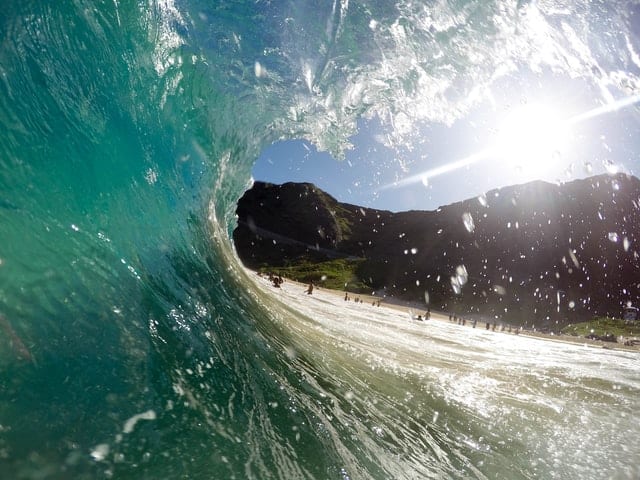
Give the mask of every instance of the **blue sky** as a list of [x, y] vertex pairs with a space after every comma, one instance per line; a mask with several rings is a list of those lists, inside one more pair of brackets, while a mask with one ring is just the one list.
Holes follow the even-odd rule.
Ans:
[[[427, 210], [479, 195], [493, 188], [540, 179], [552, 182], [561, 182], [603, 173], [621, 171], [636, 174], [640, 167], [640, 117], [638, 106], [639, 98], [612, 94], [613, 100], [604, 101], [597, 89], [577, 80], [548, 78], [533, 85], [529, 83], [523, 88], [522, 79], [515, 79], [511, 86], [450, 126], [428, 122], [417, 125], [410, 147], [401, 152], [387, 148], [379, 141], [386, 131], [377, 121], [360, 122], [358, 134], [351, 139], [355, 147], [346, 153], [346, 160], [338, 161], [305, 141], [295, 140], [276, 143], [265, 150], [256, 162], [253, 172], [254, 179], [276, 183], [293, 182], [312, 182], [342, 202], [395, 211]], [[458, 163], [459, 167], [444, 173], [438, 168]], [[537, 149], [546, 142], [551, 142], [548, 151]], [[608, 104], [615, 106], [608, 111], [601, 108]]]

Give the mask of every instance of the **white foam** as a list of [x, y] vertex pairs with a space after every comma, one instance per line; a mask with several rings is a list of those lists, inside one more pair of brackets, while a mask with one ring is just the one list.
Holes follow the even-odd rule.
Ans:
[[128, 419], [125, 423], [123, 429], [123, 433], [127, 434], [133, 431], [138, 421], [143, 420], [156, 420], [156, 414], [154, 410], [150, 409], [142, 413], [137, 414]]

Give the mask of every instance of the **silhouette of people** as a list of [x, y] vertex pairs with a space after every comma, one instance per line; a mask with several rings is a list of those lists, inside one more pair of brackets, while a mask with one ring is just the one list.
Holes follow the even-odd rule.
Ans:
[[309, 295], [311, 295], [313, 291], [314, 287], [313, 283], [311, 280], [310, 282], [307, 289], [306, 293]]

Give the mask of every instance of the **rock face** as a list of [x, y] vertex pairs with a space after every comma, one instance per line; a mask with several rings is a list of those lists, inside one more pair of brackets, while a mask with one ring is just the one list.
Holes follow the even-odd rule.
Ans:
[[237, 251], [242, 261], [252, 269], [267, 265], [276, 267], [301, 261], [319, 262], [336, 257], [355, 257], [365, 259], [358, 266], [357, 275], [374, 290], [411, 300], [424, 300], [426, 292], [433, 307], [457, 313], [518, 323], [555, 326], [597, 315], [620, 316], [622, 307], [627, 301], [637, 305], [640, 288], [640, 263], [638, 251], [640, 236], [640, 179], [620, 174], [613, 176], [598, 176], [558, 185], [539, 181], [490, 191], [486, 195], [445, 206], [433, 211], [389, 212], [340, 203], [310, 183], [276, 185], [258, 182], [240, 199], [237, 210], [238, 224], [233, 236]]

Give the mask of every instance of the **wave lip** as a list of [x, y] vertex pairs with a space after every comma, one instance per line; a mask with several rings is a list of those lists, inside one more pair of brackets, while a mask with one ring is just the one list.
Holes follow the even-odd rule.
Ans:
[[[0, 475], [9, 478], [200, 478], [244, 476], [248, 478], [402, 477], [443, 475], [482, 478], [515, 466], [524, 478], [565, 468], [540, 459], [522, 465], [481, 416], [463, 405], [464, 391], [452, 397], [440, 383], [424, 384], [422, 378], [443, 380], [414, 360], [416, 372], [406, 372], [403, 360], [394, 365], [356, 339], [345, 342], [320, 319], [303, 320], [305, 304], [286, 307], [273, 302], [247, 280], [235, 258], [229, 240], [235, 202], [249, 182], [251, 165], [264, 146], [280, 138], [304, 138], [339, 157], [348, 148], [359, 118], [378, 118], [391, 132], [382, 140], [392, 146], [417, 146], [416, 125], [422, 121], [453, 122], [485, 99], [490, 88], [521, 68], [580, 76], [605, 91], [635, 86], [632, 15], [624, 16], [626, 3], [595, 7], [474, 2], [459, 6], [413, 2], [357, 4], [352, 2], [279, 4], [223, 2], [210, 5], [189, 1], [109, 2], [90, 6], [81, 2], [34, 1], [3, 4], [0, 55], [0, 331]], [[567, 417], [577, 425], [604, 424], [607, 410], [592, 400], [592, 410]], [[637, 387], [615, 382], [623, 413], [636, 408]], [[627, 472], [631, 453], [621, 450], [602, 456], [614, 471]], [[607, 381], [595, 376], [588, 390], [575, 386], [576, 398], [599, 398]], [[562, 404], [553, 397], [542, 409], [555, 419]], [[595, 478], [597, 473], [575, 461], [567, 469]], [[589, 439], [606, 447], [616, 443], [611, 433]], [[558, 444], [573, 423], [548, 433]], [[482, 395], [481, 379], [473, 379], [470, 395]], [[502, 429], [514, 437], [504, 409]], [[513, 451], [524, 452], [523, 439], [515, 438]], [[399, 355], [397, 339], [384, 354]], [[614, 50], [623, 67], [609, 63]], [[534, 395], [543, 389], [534, 377]], [[487, 380], [486, 389], [502, 385]]]

